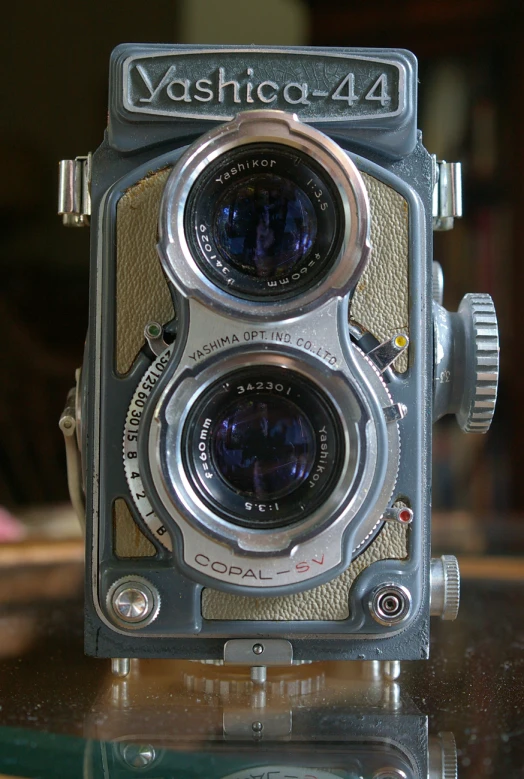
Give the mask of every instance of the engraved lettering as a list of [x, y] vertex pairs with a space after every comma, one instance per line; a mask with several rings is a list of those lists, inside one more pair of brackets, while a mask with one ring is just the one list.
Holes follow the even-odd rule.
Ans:
[[[307, 99], [308, 95], [308, 84], [304, 83], [300, 84], [296, 82], [290, 82], [285, 85], [283, 92], [283, 96], [286, 101], [287, 102], [293, 105], [300, 104], [309, 105], [310, 101]], [[296, 90], [299, 92], [298, 97], [293, 98], [290, 94], [292, 89], [296, 97]]]
[[320, 448], [318, 460], [316, 464], [314, 473], [310, 477], [309, 482], [310, 488], [315, 487], [317, 483], [325, 472], [327, 464], [326, 461], [329, 456], [328, 443], [328, 431], [324, 425], [319, 431], [320, 444]]
[[385, 73], [382, 73], [365, 96], [365, 100], [372, 101], [376, 101], [380, 102], [381, 106], [385, 106], [391, 99], [387, 90], [387, 77]]
[[199, 565], [203, 567], [207, 567], [208, 566], [210, 561], [208, 557], [200, 553], [196, 555], [195, 560]]
[[147, 72], [143, 66], [139, 64], [140, 65], [135, 66], [150, 94], [150, 98], [140, 98], [139, 102], [146, 103], [151, 103], [159, 94], [163, 88], [169, 81], [176, 71], [176, 67], [174, 65], [170, 66], [156, 87], [153, 87], [152, 83]]
[[[260, 101], [267, 104], [276, 100], [279, 87], [278, 84], [272, 81], [265, 81], [260, 83], [257, 89], [257, 96]], [[274, 93], [271, 95], [267, 93], [266, 86], [274, 90]]]
[[353, 106], [357, 98], [354, 91], [354, 73], [349, 73], [340, 83], [332, 96], [332, 100], [345, 101], [347, 102], [349, 106]]
[[201, 71], [195, 71], [193, 58], [166, 55], [165, 63], [160, 71], [158, 58], [143, 56], [131, 58], [132, 64], [126, 65], [124, 85], [124, 101], [127, 109], [166, 114], [194, 115], [194, 110], [187, 114], [184, 109], [186, 105], [198, 109], [205, 104], [202, 118], [230, 117], [232, 106], [251, 108], [269, 106], [286, 110], [286, 106], [293, 106], [311, 119], [320, 119], [325, 115], [327, 121], [337, 117], [337, 102], [341, 109], [360, 118], [396, 114], [402, 110], [400, 74], [398, 66], [388, 61], [363, 61], [355, 67], [347, 58], [330, 59], [329, 64], [323, 56], [310, 54], [306, 61], [314, 66], [305, 73], [304, 64], [298, 59], [283, 54], [281, 65], [282, 80], [258, 79], [256, 64], [264, 60], [255, 55], [255, 62], [248, 63], [236, 52], [225, 50], [220, 66], [215, 65], [216, 60], [203, 55], [199, 60]]
[[214, 95], [212, 89], [208, 88], [213, 85], [210, 79], [199, 79], [196, 83], [196, 90], [203, 93], [207, 93], [206, 97], [196, 94], [195, 95], [195, 99], [201, 102], [207, 102], [213, 99]]
[[[252, 96], [253, 83], [249, 82], [248, 82], [246, 88], [246, 102], [251, 103], [255, 102]], [[252, 77], [254, 73], [252, 68], [248, 68], [246, 72], [249, 77]]]
[[225, 99], [225, 96], [224, 92], [227, 87], [233, 87], [233, 103], [240, 103], [241, 101], [239, 95], [239, 85], [238, 81], [234, 80], [229, 81], [225, 81], [225, 69], [222, 67], [219, 68], [218, 93], [218, 99], [219, 103], [223, 103]]
[[[190, 84], [189, 79], [175, 79], [170, 82], [166, 88], [166, 92], [170, 99], [176, 102], [181, 101], [187, 102], [191, 102], [191, 97], [189, 92]], [[175, 94], [175, 87], [182, 87], [182, 94]]]

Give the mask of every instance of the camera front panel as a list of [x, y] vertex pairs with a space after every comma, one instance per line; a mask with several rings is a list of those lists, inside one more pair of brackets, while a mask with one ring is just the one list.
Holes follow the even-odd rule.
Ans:
[[[102, 175], [93, 194], [95, 242], [91, 326], [83, 380], [88, 398], [85, 451], [90, 544], [87, 649], [99, 655], [221, 657], [222, 636], [286, 636], [292, 641], [296, 658], [373, 657], [378, 641], [384, 658], [421, 657], [427, 650], [428, 588], [428, 446], [430, 406], [428, 300], [430, 158], [419, 143], [402, 163], [367, 150], [366, 156], [351, 151], [351, 138], [336, 141], [289, 115], [254, 110], [202, 136], [190, 147], [171, 148], [142, 162], [107, 149], [98, 152], [107, 172], [107, 155], [119, 160], [108, 179]], [[142, 580], [152, 603], [147, 618], [131, 623], [114, 616], [122, 583]], [[395, 601], [378, 592], [388, 586], [401, 595], [401, 611], [394, 614]]]

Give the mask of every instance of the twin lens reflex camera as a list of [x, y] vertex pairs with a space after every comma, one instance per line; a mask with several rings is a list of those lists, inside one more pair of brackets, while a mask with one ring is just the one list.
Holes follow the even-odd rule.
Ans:
[[90, 315], [85, 360], [60, 422], [66, 441], [69, 485], [75, 507], [86, 520], [86, 652], [113, 659], [114, 672], [126, 675], [131, 657], [183, 658], [250, 665], [255, 679], [263, 680], [266, 667], [332, 658], [383, 661], [386, 674], [396, 675], [399, 661], [428, 657], [429, 615], [455, 619], [459, 603], [459, 573], [455, 557], [430, 558], [431, 427], [434, 420], [452, 412], [465, 432], [486, 432], [494, 411], [498, 372], [498, 333], [494, 307], [488, 294], [466, 294], [456, 314], [442, 308], [442, 270], [432, 259], [432, 230], [448, 230], [461, 212], [460, 164], [438, 161], [425, 150], [417, 124], [417, 61], [404, 50], [172, 46], [124, 44], [111, 53], [109, 122], [104, 141], [95, 154], [60, 163], [60, 212], [66, 225], [92, 225]]

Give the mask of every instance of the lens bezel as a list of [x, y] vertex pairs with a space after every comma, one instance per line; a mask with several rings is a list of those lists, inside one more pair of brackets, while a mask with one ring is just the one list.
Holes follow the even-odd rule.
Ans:
[[[184, 297], [194, 299], [226, 316], [241, 317], [248, 321], [278, 321], [311, 311], [327, 302], [335, 296], [344, 296], [355, 286], [368, 260], [370, 249], [369, 237], [370, 221], [368, 196], [362, 177], [350, 157], [332, 140], [317, 130], [301, 122], [294, 116], [283, 111], [259, 110], [240, 113], [233, 121], [202, 136], [183, 154], [173, 169], [166, 184], [160, 210], [158, 248], [164, 270], [169, 280]], [[316, 283], [299, 290], [299, 294], [281, 297], [266, 296], [247, 299], [221, 287], [204, 272], [194, 255], [186, 230], [186, 207], [191, 190], [202, 173], [222, 155], [256, 143], [280, 145], [289, 151], [305, 155], [324, 170], [340, 200], [340, 244], [330, 261], [329, 272], [319, 275]]]
[[[195, 491], [216, 515], [233, 524], [252, 529], [267, 529], [284, 527], [302, 521], [322, 505], [339, 478], [346, 455], [343, 432], [340, 419], [327, 395], [310, 381], [296, 372], [277, 367], [261, 366], [229, 373], [208, 387], [193, 406], [184, 426], [182, 437], [186, 444], [183, 454], [185, 468]], [[222, 476], [214, 458], [212, 437], [217, 417], [235, 399], [254, 397], [260, 394], [285, 397], [298, 406], [308, 419], [315, 433], [315, 447], [314, 458], [308, 475], [294, 490], [279, 498], [262, 500], [239, 493]]]
[[[230, 294], [250, 300], [269, 298], [273, 300], [292, 297], [314, 286], [321, 276], [328, 273], [340, 249], [344, 219], [342, 200], [333, 182], [325, 170], [312, 157], [282, 144], [270, 143], [254, 143], [233, 149], [216, 158], [198, 177], [189, 194], [185, 212], [185, 232], [192, 254], [200, 269], [211, 281]], [[312, 245], [306, 254], [283, 276], [260, 277], [244, 273], [229, 260], [216, 237], [216, 204], [218, 199], [225, 196], [227, 188], [252, 178], [257, 173], [271, 173], [293, 182], [308, 198], [316, 218], [316, 234]]]
[[[342, 376], [337, 378], [329, 369], [320, 369], [307, 358], [298, 360], [289, 350], [282, 348], [281, 352], [271, 353], [261, 350], [240, 350], [221, 362], [220, 371], [213, 361], [196, 375], [181, 374], [180, 379], [169, 386], [160, 401], [148, 435], [149, 459], [154, 465], [151, 470], [155, 487], [169, 513], [181, 527], [188, 539], [194, 530], [211, 540], [243, 550], [243, 554], [252, 552], [265, 554], [282, 553], [332, 527], [336, 517], [344, 514], [344, 522], [357, 511], [368, 493], [356, 489], [355, 485], [366, 481], [376, 465], [377, 453], [375, 428], [367, 424], [368, 415], [358, 396]], [[309, 380], [329, 396], [343, 430], [344, 454], [340, 477], [329, 492], [321, 506], [292, 525], [265, 530], [241, 527], [221, 517], [203, 501], [184, 462], [185, 443], [183, 436], [186, 421], [194, 405], [210, 385], [217, 381], [217, 374], [223, 376], [233, 371], [250, 368], [257, 372], [263, 366], [279, 367], [293, 371]], [[332, 376], [326, 393], [328, 375]]]

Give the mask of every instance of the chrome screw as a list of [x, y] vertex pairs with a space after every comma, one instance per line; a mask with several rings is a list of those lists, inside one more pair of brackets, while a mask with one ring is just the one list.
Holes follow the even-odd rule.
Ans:
[[255, 644], [252, 650], [254, 654], [259, 655], [263, 653], [264, 649], [263, 645], [259, 644]]

